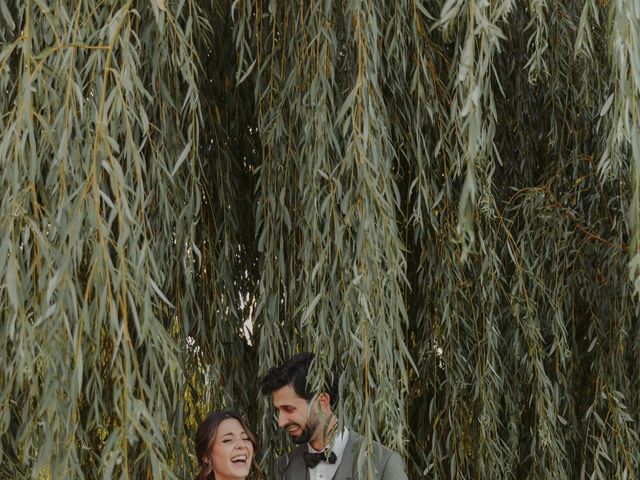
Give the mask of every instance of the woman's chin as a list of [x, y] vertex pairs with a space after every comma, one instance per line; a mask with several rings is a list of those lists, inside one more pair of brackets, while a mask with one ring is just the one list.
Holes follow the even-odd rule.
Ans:
[[231, 463], [229, 470], [233, 473], [234, 477], [243, 478], [247, 477], [250, 471], [251, 466], [250, 459], [247, 463], [243, 463], [239, 464], [235, 463]]

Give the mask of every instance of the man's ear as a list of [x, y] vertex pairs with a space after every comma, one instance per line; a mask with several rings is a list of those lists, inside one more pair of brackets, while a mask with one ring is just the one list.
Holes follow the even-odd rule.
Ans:
[[323, 392], [318, 395], [318, 400], [324, 411], [325, 410], [330, 409], [331, 405], [331, 401], [329, 393]]

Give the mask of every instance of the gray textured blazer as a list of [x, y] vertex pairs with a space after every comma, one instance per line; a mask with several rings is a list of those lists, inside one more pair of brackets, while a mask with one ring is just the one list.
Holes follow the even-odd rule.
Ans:
[[[373, 450], [377, 480], [408, 480], [400, 456], [396, 453], [374, 441]], [[276, 478], [284, 480], [309, 480], [308, 470], [303, 458], [303, 452], [307, 450], [307, 445], [303, 444], [298, 446], [292, 451], [280, 457], [279, 462], [280, 470]], [[363, 437], [349, 429], [349, 438], [339, 466], [332, 480], [357, 480], [358, 476], [354, 472], [354, 461], [362, 444]]]

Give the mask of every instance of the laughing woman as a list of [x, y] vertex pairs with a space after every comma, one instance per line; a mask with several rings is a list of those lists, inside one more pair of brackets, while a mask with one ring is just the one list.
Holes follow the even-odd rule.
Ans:
[[[254, 451], [256, 447], [255, 437], [239, 414], [234, 411], [224, 411], [210, 413], [201, 423], [196, 433], [195, 442], [196, 453], [201, 470], [195, 480], [241, 480], [251, 478], [262, 480], [263, 476], [261, 471], [254, 458]], [[254, 467], [254, 477], [248, 477], [252, 466]]]

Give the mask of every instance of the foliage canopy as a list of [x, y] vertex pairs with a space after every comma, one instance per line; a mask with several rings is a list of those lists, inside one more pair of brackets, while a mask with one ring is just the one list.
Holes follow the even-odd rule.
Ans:
[[340, 369], [341, 417], [371, 440], [377, 438], [404, 455], [411, 478], [628, 478], [640, 477], [640, 327], [640, 8], [637, 1], [477, 0], [357, 0], [294, 2], [247, 0], [0, 0], [0, 438], [1, 478], [189, 478], [194, 470], [190, 436], [207, 409], [233, 405], [246, 413], [259, 435], [266, 469], [286, 444], [257, 388], [256, 377], [301, 348], [317, 351], [315, 382], [332, 366]]

